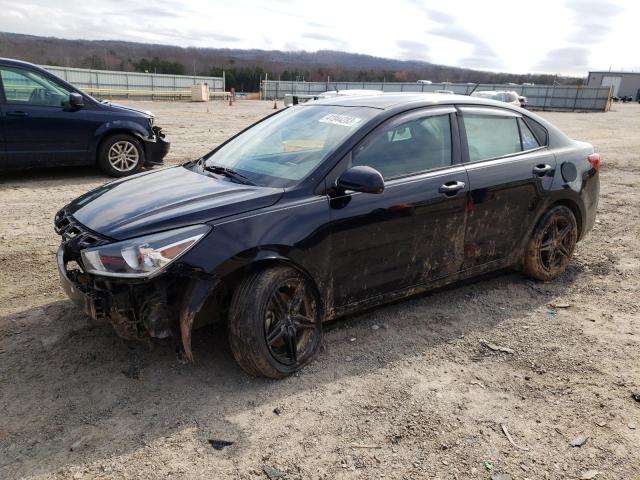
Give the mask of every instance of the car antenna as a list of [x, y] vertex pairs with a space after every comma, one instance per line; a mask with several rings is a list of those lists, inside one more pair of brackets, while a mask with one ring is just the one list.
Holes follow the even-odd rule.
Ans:
[[477, 89], [480, 84], [481, 83], [476, 83], [471, 91], [471, 92], [468, 93], [469, 96]]

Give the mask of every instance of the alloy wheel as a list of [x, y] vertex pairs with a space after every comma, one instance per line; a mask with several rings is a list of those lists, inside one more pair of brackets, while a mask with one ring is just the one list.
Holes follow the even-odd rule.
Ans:
[[320, 323], [317, 318], [315, 301], [304, 280], [300, 278], [291, 278], [274, 290], [267, 305], [264, 322], [265, 337], [268, 349], [271, 354], [278, 362], [288, 366], [305, 362], [313, 353], [320, 334]]
[[560, 216], [554, 216], [544, 230], [539, 247], [540, 262], [543, 268], [548, 271], [552, 271], [562, 267], [571, 257], [576, 240], [576, 232], [572, 224], [567, 218]]
[[128, 172], [134, 170], [138, 164], [140, 157], [137, 147], [132, 142], [125, 140], [121, 140], [114, 143], [110, 148], [108, 152], [108, 160], [111, 166], [116, 170], [120, 172]]

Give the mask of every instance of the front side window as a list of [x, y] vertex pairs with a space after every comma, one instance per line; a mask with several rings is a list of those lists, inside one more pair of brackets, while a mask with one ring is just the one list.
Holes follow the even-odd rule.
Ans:
[[451, 130], [449, 114], [414, 119], [400, 124], [393, 123], [388, 127], [379, 129], [353, 152], [352, 161], [353, 166], [369, 166], [379, 171], [385, 180], [404, 176], [448, 166], [452, 164]]
[[289, 108], [255, 125], [206, 157], [205, 165], [209, 167], [218, 166], [232, 169], [240, 173], [253, 183], [263, 186], [289, 186], [301, 180], [313, 170], [336, 148], [369, 120], [379, 113], [377, 109], [366, 107], [348, 107], [316, 105], [302, 105]]
[[71, 91], [70, 91], [47, 78], [37, 73], [27, 70], [5, 67], [0, 68], [0, 76], [4, 90], [5, 98], [7, 103], [40, 106], [62, 107], [68, 102]]
[[480, 161], [512, 154], [523, 151], [520, 139], [520, 135], [517, 122], [518, 118], [514, 116], [504, 116], [476, 114], [465, 114], [463, 116], [467, 139], [470, 161]]

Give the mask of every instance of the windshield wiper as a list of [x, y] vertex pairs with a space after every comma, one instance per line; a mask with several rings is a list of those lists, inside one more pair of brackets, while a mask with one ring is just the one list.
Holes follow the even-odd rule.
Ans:
[[209, 165], [203, 164], [203, 169], [210, 172], [226, 176], [231, 179], [243, 184], [250, 185], [256, 185], [252, 182], [246, 176], [230, 168], [218, 165]]

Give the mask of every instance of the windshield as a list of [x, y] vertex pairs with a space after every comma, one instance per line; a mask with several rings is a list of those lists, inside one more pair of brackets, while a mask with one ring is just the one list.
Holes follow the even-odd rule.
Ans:
[[234, 170], [256, 185], [275, 187], [284, 187], [292, 185], [304, 178], [324, 160], [328, 154], [380, 111], [367, 107], [349, 107], [314, 105], [291, 107], [263, 121], [241, 134], [213, 153], [205, 157], [205, 167], [216, 166]]

